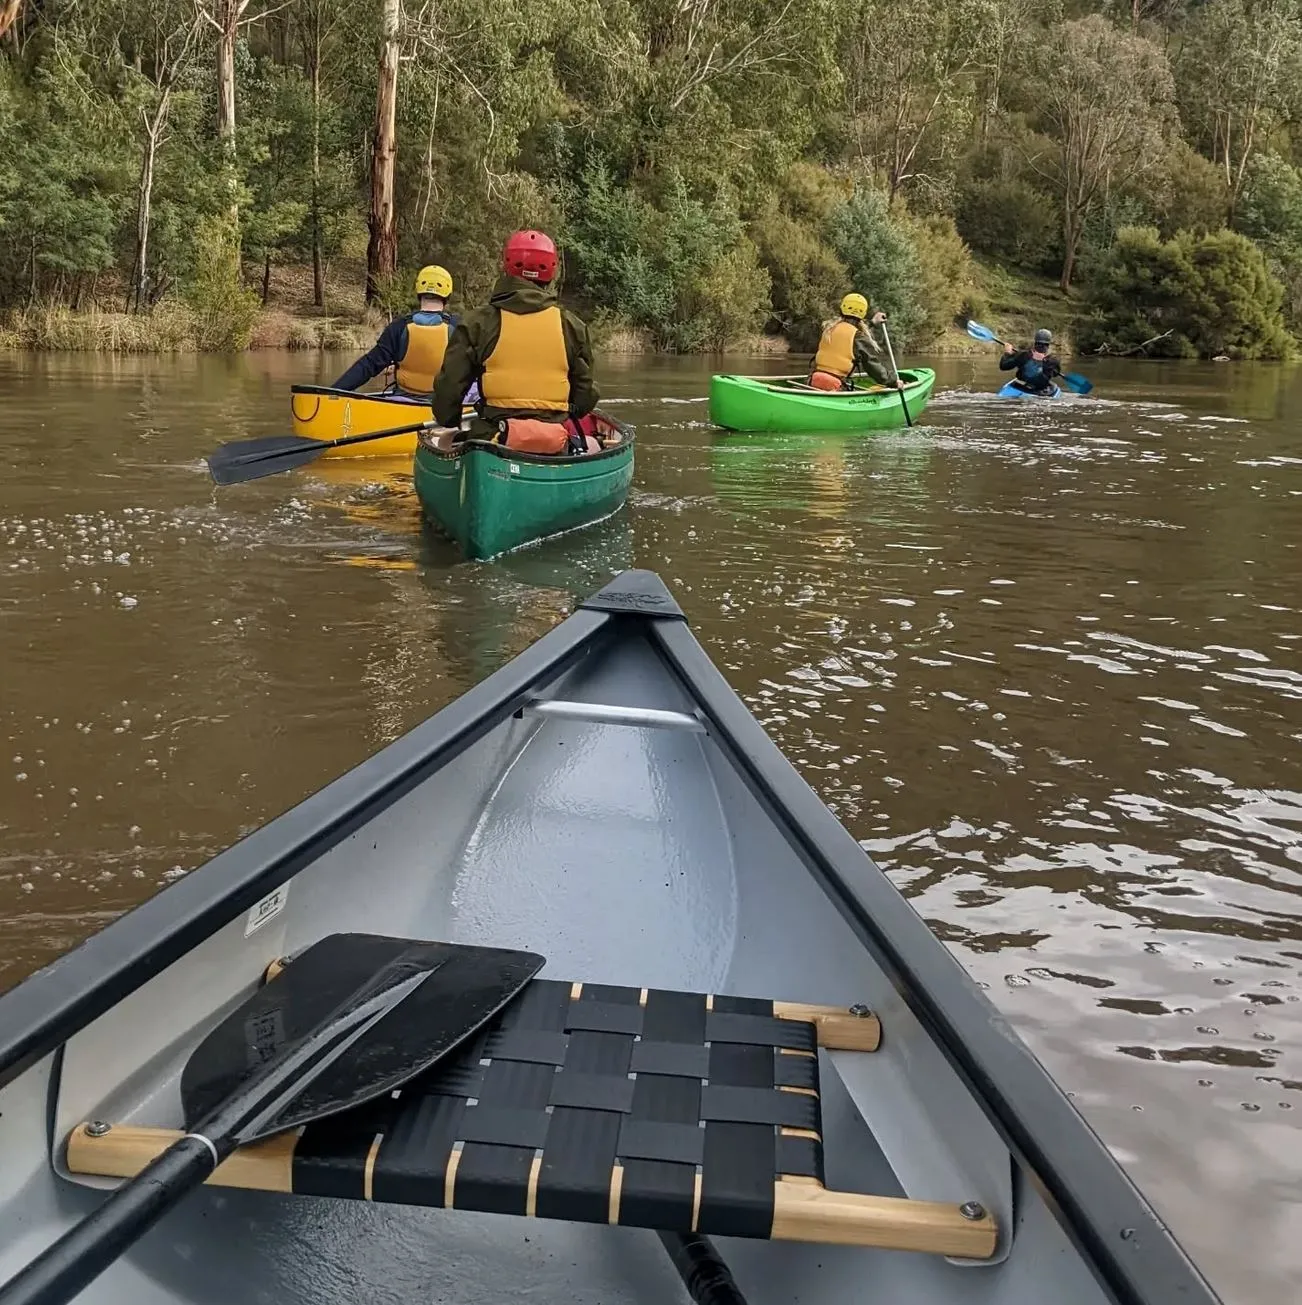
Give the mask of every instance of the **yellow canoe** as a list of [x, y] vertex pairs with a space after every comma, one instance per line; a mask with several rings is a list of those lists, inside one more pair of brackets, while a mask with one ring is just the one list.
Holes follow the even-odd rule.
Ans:
[[[321, 440], [333, 440], [344, 436], [364, 434], [433, 418], [428, 402], [394, 394], [355, 392], [324, 387], [303, 385], [291, 387], [291, 408], [294, 434]], [[321, 457], [328, 458], [386, 457], [412, 457], [415, 451], [417, 436], [411, 433], [328, 450]]]

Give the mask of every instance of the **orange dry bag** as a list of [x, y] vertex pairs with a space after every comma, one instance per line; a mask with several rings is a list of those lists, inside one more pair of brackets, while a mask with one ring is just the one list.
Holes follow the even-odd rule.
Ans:
[[569, 432], [563, 424], [538, 419], [510, 418], [506, 420], [507, 430], [504, 442], [507, 447], [513, 450], [538, 454], [561, 454], [567, 451], [569, 440]]

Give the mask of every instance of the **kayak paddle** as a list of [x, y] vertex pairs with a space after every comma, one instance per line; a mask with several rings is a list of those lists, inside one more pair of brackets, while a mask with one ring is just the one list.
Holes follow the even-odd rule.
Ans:
[[239, 1146], [352, 1108], [390, 1093], [461, 1045], [515, 997], [544, 964], [544, 957], [529, 952], [416, 941], [364, 934], [336, 934], [317, 941], [224, 1020], [200, 1043], [183, 1070], [180, 1089], [187, 1133], [0, 1288], [1, 1305], [65, 1305], [140, 1238], [187, 1193], [202, 1184]]
[[[1065, 387], [1078, 394], [1085, 395], [1092, 391], [1094, 384], [1082, 375], [1063, 371], [1058, 377]], [[1005, 345], [1005, 341], [996, 336], [988, 327], [969, 320], [966, 324], [966, 331], [973, 339]]]
[[347, 436], [327, 441], [295, 436], [280, 436], [231, 442], [221, 446], [205, 460], [213, 480], [220, 485], [240, 483], [271, 475], [307, 464], [329, 449], [435, 428], [439, 424], [430, 418], [420, 422], [370, 433]]
[[[892, 370], [899, 380], [899, 376], [885, 320], [881, 321], [881, 328]], [[911, 427], [913, 423], [907, 406], [907, 402], [904, 391], [900, 388], [899, 393], [904, 414], [906, 427]]]

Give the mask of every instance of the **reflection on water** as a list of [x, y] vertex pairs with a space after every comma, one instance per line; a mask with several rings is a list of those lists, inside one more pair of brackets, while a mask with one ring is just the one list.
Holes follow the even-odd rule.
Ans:
[[1282, 1300], [1302, 1269], [1297, 1111], [1302, 1104], [1302, 584], [1302, 375], [1280, 368], [1112, 364], [1093, 368], [1098, 400], [1039, 405], [994, 401], [990, 360], [943, 362], [937, 397], [917, 428], [875, 438], [726, 435], [708, 427], [703, 363], [609, 359], [603, 380], [614, 410], [639, 427], [638, 473], [628, 510], [598, 527], [491, 563], [468, 563], [423, 527], [402, 464], [338, 461], [216, 492], [198, 460], [214, 443], [284, 430], [289, 381], [318, 379], [301, 357], [239, 360], [0, 359], [6, 423], [0, 442], [0, 693], [0, 984], [6, 984], [400, 734], [551, 628], [580, 597], [630, 565], [657, 568], [677, 591], [700, 637], [796, 765], [1032, 1042], [1230, 1301]]

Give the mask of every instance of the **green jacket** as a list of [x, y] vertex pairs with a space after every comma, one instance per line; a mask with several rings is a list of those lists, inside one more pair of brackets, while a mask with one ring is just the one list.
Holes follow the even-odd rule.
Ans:
[[892, 369], [874, 329], [870, 324], [865, 323], [860, 329], [856, 337], [854, 351], [855, 368], [858, 372], [869, 376], [878, 383], [884, 385], [895, 385], [897, 378], [896, 374]]
[[[500, 314], [504, 311], [526, 314], [538, 312], [557, 303], [556, 287], [502, 274], [498, 279], [487, 305], [468, 312], [453, 331], [433, 390], [432, 405], [435, 418], [442, 426], [456, 426], [460, 423], [462, 400], [472, 385], [482, 377], [484, 365], [500, 337]], [[599, 401], [599, 392], [593, 377], [592, 352], [586, 325], [575, 314], [561, 308], [562, 326], [569, 369], [569, 415], [578, 418], [590, 413]], [[499, 409], [481, 402], [478, 410], [485, 423], [506, 417], [538, 417], [555, 421], [557, 413]]]

